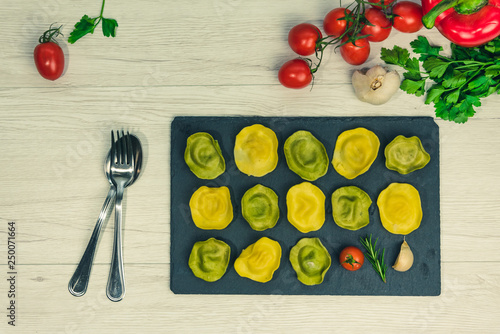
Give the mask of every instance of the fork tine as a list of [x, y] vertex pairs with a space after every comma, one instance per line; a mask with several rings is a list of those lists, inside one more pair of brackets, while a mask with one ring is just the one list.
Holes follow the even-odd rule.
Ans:
[[121, 140], [119, 131], [117, 129], [116, 151], [117, 149], [116, 160], [118, 164], [120, 164], [122, 163], [121, 158], [122, 157], [121, 142], [123, 140]]
[[127, 163], [133, 167], [134, 167], [134, 161], [133, 152], [134, 152], [131, 139], [131, 136], [127, 130], [127, 149], [128, 147], [127, 154], [127, 159], [128, 159]]
[[116, 153], [115, 146], [114, 133], [112, 129], [111, 134], [111, 151], [110, 156], [112, 164], [113, 163], [116, 161]]
[[126, 157], [127, 153], [126, 140], [123, 129], [122, 131], [121, 138], [121, 162], [122, 164], [126, 164]]

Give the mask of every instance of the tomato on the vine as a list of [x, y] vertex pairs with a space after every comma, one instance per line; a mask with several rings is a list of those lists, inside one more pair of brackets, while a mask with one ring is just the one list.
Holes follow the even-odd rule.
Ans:
[[315, 25], [308, 23], [303, 23], [293, 27], [289, 32], [288, 37], [288, 42], [292, 50], [298, 54], [303, 56], [307, 56], [315, 53], [316, 49], [316, 43], [322, 38], [322, 34], [320, 30]]
[[419, 4], [409, 1], [403, 1], [396, 3], [393, 8], [393, 14], [395, 14], [393, 25], [395, 29], [401, 32], [406, 33], [411, 33], [419, 31], [423, 27], [422, 18], [423, 17], [422, 8]]
[[[370, 52], [370, 45], [369, 41], [365, 38], [361, 38], [352, 42], [348, 42], [340, 46], [340, 53], [343, 59], [348, 63], [352, 65], [360, 65], [364, 63], [368, 59]], [[347, 42], [347, 36], [342, 39], [341, 43]]]
[[[352, 12], [348, 9], [340, 7], [330, 11], [325, 17], [323, 23], [323, 27], [325, 32], [330, 36], [334, 37], [338, 37], [342, 35], [346, 30], [347, 26], [347, 22], [344, 18]], [[353, 25], [350, 21], [349, 26]]]
[[386, 7], [393, 3], [393, 2], [397, 0], [367, 0], [373, 5], [371, 6], [379, 8], [383, 7]]
[[364, 262], [364, 257], [363, 253], [359, 248], [352, 246], [348, 246], [342, 250], [339, 257], [339, 261], [342, 267], [350, 271], [355, 271], [361, 268]]
[[365, 18], [373, 25], [366, 24], [361, 31], [361, 35], [371, 35], [366, 37], [368, 41], [373, 42], [379, 42], [385, 40], [389, 36], [392, 29], [392, 26], [390, 21], [380, 9], [374, 8], [368, 8], [364, 14]]
[[311, 70], [308, 63], [303, 59], [298, 58], [288, 61], [282, 65], [280, 69], [278, 74], [278, 78], [281, 84], [286, 87], [289, 88], [299, 89], [307, 86], [311, 83], [312, 79], [312, 75]]
[[60, 27], [58, 28], [51, 28], [44, 33], [39, 39], [39, 43], [34, 50], [34, 61], [38, 71], [43, 78], [50, 80], [56, 80], [63, 74], [65, 61], [64, 58], [64, 54], [61, 48], [54, 39], [54, 37], [60, 34]]

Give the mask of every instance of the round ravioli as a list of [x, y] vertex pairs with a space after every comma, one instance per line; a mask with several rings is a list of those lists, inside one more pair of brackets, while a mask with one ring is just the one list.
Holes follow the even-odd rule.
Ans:
[[185, 150], [184, 157], [186, 163], [192, 172], [200, 179], [214, 179], [220, 175], [225, 171], [225, 161], [218, 143], [209, 133], [199, 132], [188, 137]]
[[245, 277], [258, 282], [264, 283], [271, 280], [275, 271], [279, 268], [280, 264], [282, 251], [279, 243], [266, 237], [262, 237], [258, 241], [244, 249], [238, 258], [235, 260], [234, 267], [236, 271], [241, 277]]
[[275, 226], [279, 218], [278, 196], [273, 190], [262, 185], [259, 184], [246, 191], [241, 200], [242, 214], [244, 218], [255, 231], [262, 231], [271, 228]]
[[334, 221], [339, 227], [350, 230], [357, 230], [369, 224], [369, 209], [372, 201], [368, 194], [360, 188], [353, 186], [347, 186], [337, 189], [332, 195], [332, 212]]
[[377, 157], [380, 144], [378, 137], [373, 132], [363, 128], [358, 128], [345, 131], [338, 136], [335, 147], [332, 162], [333, 166], [338, 173], [348, 179], [352, 179], [366, 172], [370, 167]]
[[278, 161], [278, 141], [275, 133], [270, 129], [260, 124], [257, 124], [243, 128], [237, 135], [234, 148], [234, 156], [235, 162], [239, 170], [245, 174], [252, 176], [261, 177], [271, 172], [276, 168]]
[[323, 281], [326, 273], [331, 265], [331, 258], [326, 248], [324, 247], [319, 238], [303, 238], [291, 249], [289, 258], [293, 268], [297, 274], [297, 277], [300, 282], [306, 285], [314, 285], [321, 284]]
[[391, 170], [394, 170], [401, 174], [407, 174], [426, 166], [430, 160], [430, 155], [425, 150], [419, 138], [415, 136], [409, 138], [399, 135], [390, 143], [385, 148], [384, 152], [386, 159], [386, 167]]
[[393, 183], [381, 192], [378, 198], [377, 203], [379, 210], [381, 221], [385, 229], [394, 234], [406, 235], [417, 229], [420, 225], [423, 216], [420, 197], [418, 190], [410, 184], [402, 183]]
[[286, 140], [284, 146], [284, 152], [288, 167], [294, 172], [302, 178], [308, 181], [314, 181], [325, 175], [328, 169], [329, 159], [324, 145], [308, 131], [297, 131]]
[[209, 282], [213, 282], [218, 280], [226, 273], [230, 258], [230, 246], [224, 242], [213, 238], [211, 238], [205, 241], [199, 241], [194, 244], [189, 259], [188, 263], [194, 275], [199, 278]]
[[202, 186], [192, 194], [189, 204], [192, 218], [196, 226], [202, 229], [211, 229], [218, 230], [226, 228], [231, 222], [233, 218], [233, 208], [229, 190], [226, 186], [220, 187], [210, 187]]
[[287, 210], [287, 217], [290, 223], [300, 231], [300, 232], [305, 233], [318, 230], [323, 226], [325, 219], [325, 195], [318, 187], [308, 182], [304, 182], [290, 188], [286, 196]]

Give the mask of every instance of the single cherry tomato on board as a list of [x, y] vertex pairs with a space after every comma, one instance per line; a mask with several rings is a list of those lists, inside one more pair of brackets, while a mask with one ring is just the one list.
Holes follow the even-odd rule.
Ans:
[[422, 8], [419, 4], [409, 1], [403, 1], [396, 3], [393, 8], [393, 14], [395, 14], [393, 25], [395, 29], [401, 32], [406, 33], [413, 33], [419, 31], [423, 27], [422, 18], [423, 17]]
[[43, 78], [50, 80], [56, 80], [63, 74], [65, 62], [64, 54], [61, 48], [57, 43], [54, 38], [60, 34], [60, 28], [51, 28], [44, 33], [39, 39], [39, 43], [34, 50], [34, 61], [38, 71]]
[[[330, 36], [334, 37], [338, 37], [342, 35], [346, 30], [347, 26], [347, 22], [344, 18], [352, 12], [345, 8], [340, 7], [330, 11], [325, 17], [323, 23], [323, 27], [325, 32]], [[350, 26], [352, 25], [352, 21], [349, 25]]]
[[[355, 44], [349, 42], [340, 46], [340, 53], [343, 59], [348, 63], [352, 65], [360, 65], [364, 63], [368, 59], [370, 52], [370, 45], [369, 41], [365, 38], [361, 38], [354, 41]], [[347, 37], [344, 37], [341, 42], [344, 43], [347, 39]]]
[[361, 268], [364, 262], [364, 257], [363, 253], [359, 248], [352, 246], [348, 246], [342, 250], [339, 257], [339, 261], [342, 266], [346, 269], [350, 271], [355, 271]]
[[374, 8], [369, 8], [364, 12], [365, 18], [373, 25], [365, 25], [361, 31], [361, 35], [372, 35], [367, 37], [366, 37], [368, 41], [373, 42], [379, 42], [385, 40], [389, 36], [392, 29], [392, 26], [390, 21], [380, 9]]
[[320, 30], [315, 25], [307, 23], [303, 23], [293, 27], [290, 31], [288, 35], [288, 42], [292, 50], [298, 54], [304, 56], [306, 56], [314, 54], [316, 50], [316, 43], [322, 38], [322, 34]]
[[386, 7], [388, 6], [396, 0], [368, 0], [372, 5], [372, 6], [377, 8]]
[[303, 88], [307, 86], [311, 83], [312, 79], [312, 74], [309, 65], [305, 60], [301, 59], [293, 59], [283, 64], [280, 69], [278, 75], [279, 80], [282, 85], [288, 88], [298, 89]]

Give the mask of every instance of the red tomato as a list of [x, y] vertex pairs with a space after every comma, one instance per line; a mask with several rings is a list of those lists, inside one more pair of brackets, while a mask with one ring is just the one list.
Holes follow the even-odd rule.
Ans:
[[393, 25], [395, 29], [404, 33], [411, 33], [419, 31], [423, 27], [422, 18], [423, 17], [422, 8], [419, 4], [413, 2], [407, 1], [402, 1], [393, 6], [393, 14], [395, 14], [394, 21]]
[[346, 269], [350, 271], [355, 271], [361, 268], [364, 262], [364, 256], [362, 251], [358, 247], [350, 246], [343, 249], [340, 254], [339, 259], [340, 264]]
[[[341, 7], [331, 10], [325, 17], [323, 23], [323, 27], [325, 32], [330, 36], [334, 37], [338, 37], [342, 35], [345, 31], [347, 26], [347, 21], [343, 19], [347, 15], [351, 13], [351, 11], [347, 9]], [[348, 25], [350, 26], [353, 24], [351, 23]]]
[[49, 80], [55, 80], [59, 78], [62, 74], [64, 70], [64, 54], [60, 46], [53, 42], [44, 42], [36, 46], [34, 50], [34, 61], [37, 69], [41, 76]]
[[[355, 41], [353, 45], [352, 41], [340, 46], [340, 53], [344, 60], [348, 63], [352, 65], [360, 65], [364, 63], [368, 59], [370, 52], [370, 44], [366, 38], [362, 38]], [[347, 37], [344, 37], [341, 42], [343, 43], [346, 41]]]
[[388, 19], [382, 11], [376, 8], [369, 8], [364, 12], [365, 18], [374, 26], [365, 25], [361, 31], [361, 35], [372, 35], [367, 37], [367, 40], [371, 42], [379, 42], [384, 40], [388, 37], [390, 33], [392, 28], [390, 20]]
[[298, 54], [303, 56], [307, 56], [315, 53], [316, 49], [316, 42], [322, 38], [322, 33], [315, 25], [307, 23], [303, 23], [296, 26], [291, 29], [288, 35], [288, 42], [292, 50]]
[[396, 0], [367, 0], [373, 5], [371, 6], [379, 8], [383, 7], [387, 8], [387, 6], [388, 6]]
[[279, 71], [278, 76], [280, 83], [284, 86], [288, 88], [292, 88], [297, 89], [303, 88], [307, 86], [311, 83], [312, 79], [311, 69], [306, 61], [302, 59], [294, 59], [289, 61], [282, 65]]

